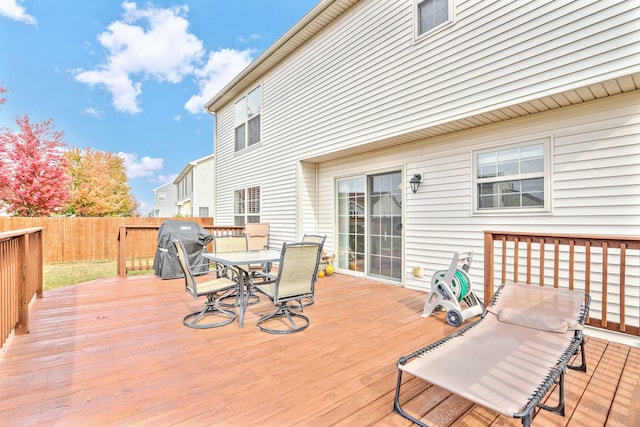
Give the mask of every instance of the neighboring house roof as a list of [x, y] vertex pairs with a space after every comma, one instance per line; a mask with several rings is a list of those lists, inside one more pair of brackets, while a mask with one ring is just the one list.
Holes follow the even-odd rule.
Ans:
[[194, 167], [198, 165], [198, 164], [211, 159], [215, 156], [212, 154], [192, 161], [187, 164], [180, 173], [174, 180], [173, 183], [176, 184], [180, 182]]
[[171, 185], [175, 185], [173, 181], [171, 181], [157, 187], [152, 190], [154, 193], [156, 192], [164, 189]]

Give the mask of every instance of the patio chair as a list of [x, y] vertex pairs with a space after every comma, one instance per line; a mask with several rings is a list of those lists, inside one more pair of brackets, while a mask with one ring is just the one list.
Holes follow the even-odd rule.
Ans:
[[175, 247], [179, 264], [184, 274], [185, 282], [185, 290], [196, 299], [202, 296], [206, 296], [207, 298], [204, 308], [200, 311], [189, 314], [183, 318], [183, 324], [188, 327], [198, 329], [213, 328], [226, 325], [232, 323], [236, 317], [236, 313], [220, 308], [219, 301], [226, 294], [236, 292], [240, 282], [237, 272], [232, 269], [225, 269], [209, 270], [209, 273], [216, 274], [217, 278], [204, 282], [198, 283], [193, 273], [193, 266], [189, 265], [187, 253], [184, 245], [181, 240], [173, 240]]
[[244, 234], [246, 235], [248, 243], [248, 249], [250, 250], [269, 249], [269, 240], [270, 228], [268, 223], [248, 223], [243, 227], [245, 227]]
[[[213, 240], [214, 244], [214, 253], [237, 252], [243, 252], [248, 250], [248, 240], [246, 235], [233, 235], [229, 236], [214, 236]], [[226, 296], [220, 301], [219, 305], [226, 307], [235, 307], [239, 305], [237, 300], [238, 294], [234, 293]], [[249, 305], [257, 304], [259, 301], [259, 296], [252, 294], [249, 300]], [[251, 269], [249, 265], [239, 267], [244, 270], [250, 274]], [[224, 302], [232, 298], [236, 300], [232, 303]], [[216, 264], [217, 269], [223, 268], [223, 266]], [[237, 272], [240, 277], [240, 272]]]
[[[270, 227], [268, 223], [248, 223], [243, 227], [245, 228], [244, 233], [247, 238], [247, 250], [255, 250], [268, 249], [270, 242]], [[263, 265], [252, 265], [251, 270], [254, 275], [262, 277], [265, 280], [269, 280], [269, 273], [272, 267], [271, 263], [266, 263]]]
[[[582, 330], [589, 309], [590, 297], [584, 291], [563, 289], [534, 285], [503, 284], [493, 297], [481, 319], [434, 343], [397, 360], [398, 376], [393, 410], [422, 427], [427, 425], [420, 420], [421, 414], [410, 413], [403, 408], [400, 402], [403, 373], [407, 373], [489, 409], [510, 417], [519, 418], [524, 426], [530, 426], [536, 409], [540, 408], [564, 416], [564, 383], [565, 369], [570, 368], [586, 372], [586, 365]], [[557, 383], [558, 401], [556, 406], [546, 405], [544, 398]], [[579, 351], [581, 355], [581, 365], [569, 365], [570, 358]]]
[[[320, 244], [321, 254], [323, 249], [324, 243], [326, 239], [326, 235], [322, 235], [304, 234], [302, 241], [304, 243], [316, 243]], [[306, 298], [307, 302], [300, 301], [300, 304], [304, 307], [311, 306], [314, 302], [314, 296]], [[316, 283], [317, 281], [317, 277], [318, 269], [317, 267], [314, 276]]]
[[[285, 334], [302, 331], [307, 328], [310, 322], [309, 318], [293, 309], [304, 310], [300, 304], [295, 307], [288, 305], [292, 301], [298, 301], [302, 298], [313, 297], [314, 290], [315, 276], [321, 254], [321, 246], [316, 243], [285, 243], [282, 248], [278, 272], [275, 282], [256, 285], [261, 291], [270, 297], [277, 308], [275, 312], [261, 317], [258, 323], [258, 328], [265, 332], [277, 334]], [[275, 326], [280, 326], [284, 323], [284, 328]]]

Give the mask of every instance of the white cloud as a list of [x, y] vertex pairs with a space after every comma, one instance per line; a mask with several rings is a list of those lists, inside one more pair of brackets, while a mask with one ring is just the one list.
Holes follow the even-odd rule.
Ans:
[[169, 175], [159, 175], [158, 174], [157, 179], [153, 180], [154, 182], [158, 182], [162, 184], [166, 184], [167, 183], [172, 182], [177, 178], [178, 174], [171, 174]]
[[202, 42], [188, 31], [189, 24], [185, 17], [188, 10], [187, 6], [176, 6], [165, 9], [156, 8], [150, 5], [145, 9], [138, 9], [136, 3], [123, 1], [122, 6], [124, 10], [121, 21], [112, 22], [104, 33], [98, 34], [98, 41], [107, 51], [107, 56], [102, 64], [91, 70], [79, 70], [75, 72], [75, 79], [91, 86], [103, 84], [112, 95], [114, 108], [120, 111], [133, 114], [141, 112], [139, 96], [142, 92], [142, 80], [151, 79], [161, 82], [179, 83], [185, 76], [193, 73], [205, 53]]
[[10, 19], [32, 25], [37, 25], [37, 20], [33, 16], [26, 13], [26, 10], [21, 4], [23, 0], [0, 0], [0, 15], [4, 16]]
[[199, 90], [199, 94], [193, 96], [186, 102], [185, 107], [189, 112], [194, 114], [204, 112], [203, 106], [227, 84], [252, 62], [252, 50], [248, 49], [241, 51], [230, 49], [222, 49], [210, 53], [207, 63], [201, 68], [194, 70], [194, 74], [198, 81]]
[[258, 39], [260, 38], [260, 35], [255, 34], [251, 34], [247, 37], [242, 36], [238, 36], [237, 39], [238, 43], [245, 44]]
[[87, 108], [83, 110], [83, 114], [85, 114], [93, 116], [97, 118], [103, 118], [104, 116], [103, 112], [98, 110], [94, 108]]
[[145, 156], [138, 160], [136, 153], [129, 153], [119, 152], [118, 155], [123, 159], [128, 179], [133, 179], [141, 177], [146, 177], [153, 176], [155, 172], [163, 169], [163, 158], [152, 158], [148, 156]]

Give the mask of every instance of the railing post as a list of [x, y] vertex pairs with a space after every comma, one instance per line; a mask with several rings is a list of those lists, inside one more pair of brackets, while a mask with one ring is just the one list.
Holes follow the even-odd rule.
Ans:
[[43, 230], [41, 229], [36, 232], [30, 235], [30, 247], [35, 250], [37, 256], [35, 260], [33, 258], [33, 253], [30, 258], [31, 263], [31, 267], [35, 272], [35, 280], [37, 280], [36, 287], [36, 299], [43, 299]]
[[127, 254], [126, 248], [126, 244], [127, 226], [123, 227], [119, 227], [118, 242], [117, 273], [119, 277], [126, 277], [127, 273], [126, 266], [126, 259]]
[[28, 264], [27, 266], [29, 251], [29, 233], [26, 233], [18, 237], [18, 264], [19, 268], [18, 275], [18, 284], [17, 288], [18, 296], [18, 319], [15, 329], [16, 335], [28, 334], [29, 330], [29, 303], [30, 297], [27, 292], [28, 284]]

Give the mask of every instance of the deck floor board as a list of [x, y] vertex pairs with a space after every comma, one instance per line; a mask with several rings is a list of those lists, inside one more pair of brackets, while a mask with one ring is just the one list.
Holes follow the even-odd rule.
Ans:
[[[420, 317], [426, 293], [340, 274], [319, 280], [316, 291], [316, 303], [304, 309], [312, 323], [305, 332], [282, 336], [266, 334], [256, 328], [258, 318], [274, 309], [264, 296], [258, 305], [249, 306], [242, 330], [235, 324], [208, 330], [194, 330], [182, 326], [182, 317], [201, 308], [204, 300], [196, 301], [184, 292], [182, 279], [164, 280], [151, 276], [103, 279], [46, 292], [43, 298], [32, 301], [30, 312], [30, 334], [11, 337], [0, 358], [0, 424], [9, 426], [74, 425], [119, 426], [123, 425], [306, 426], [409, 426], [413, 424], [392, 411], [397, 374], [396, 359], [454, 331], [439, 314], [426, 318]], [[588, 373], [569, 371], [566, 382], [567, 414], [563, 417], [542, 411], [534, 420], [534, 426], [638, 425], [640, 417], [637, 403], [640, 399], [640, 349], [589, 337], [587, 341]], [[486, 426], [521, 425], [518, 421], [477, 406], [442, 389], [405, 375], [402, 396], [405, 406], [436, 426]]]

